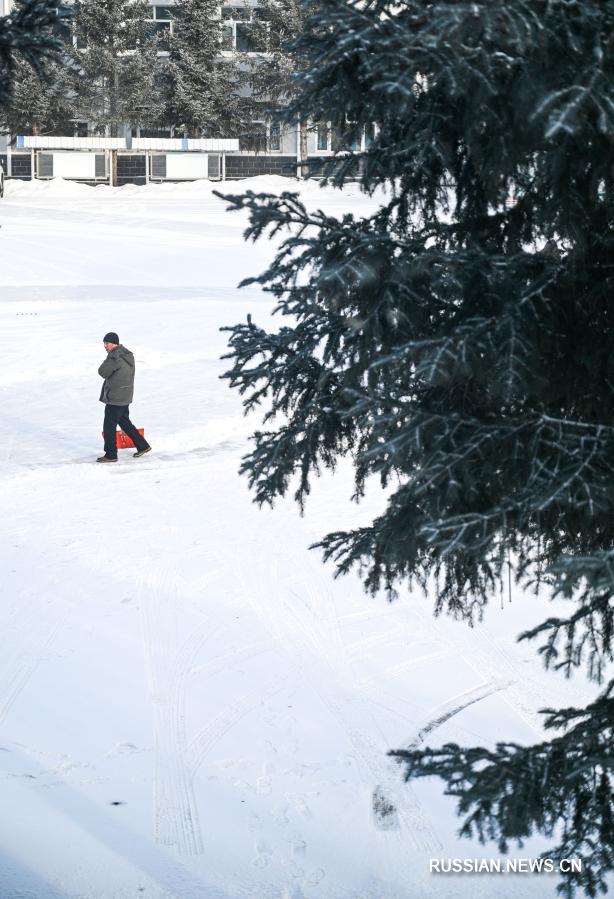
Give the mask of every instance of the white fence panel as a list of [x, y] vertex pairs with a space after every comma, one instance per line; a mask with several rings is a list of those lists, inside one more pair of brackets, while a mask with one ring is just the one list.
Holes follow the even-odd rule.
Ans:
[[70, 179], [94, 179], [96, 175], [96, 158], [94, 153], [86, 153], [78, 152], [53, 152], [53, 173], [55, 177]]
[[208, 162], [207, 155], [202, 153], [184, 153], [167, 154], [166, 159], [166, 179], [199, 179], [208, 178]]

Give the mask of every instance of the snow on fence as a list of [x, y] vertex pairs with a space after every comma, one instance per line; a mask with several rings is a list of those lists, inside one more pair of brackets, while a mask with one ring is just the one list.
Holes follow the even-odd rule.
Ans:
[[16, 149], [39, 149], [50, 150], [55, 149], [78, 150], [117, 150], [126, 149], [126, 140], [122, 138], [94, 137], [75, 137], [27, 136], [19, 135], [16, 139]]
[[16, 149], [114, 150], [142, 150], [174, 151], [235, 152], [239, 150], [239, 139], [140, 138], [80, 137], [73, 137], [27, 136], [21, 135], [16, 138]]
[[231, 152], [237, 152], [239, 148], [239, 139], [201, 139], [177, 138], [173, 139], [161, 138], [132, 138], [130, 147], [134, 150], [153, 150], [170, 152], [174, 151]]

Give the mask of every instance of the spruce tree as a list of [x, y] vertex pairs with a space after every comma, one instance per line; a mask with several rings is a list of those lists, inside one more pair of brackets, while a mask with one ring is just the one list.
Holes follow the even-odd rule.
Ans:
[[18, 75], [17, 67], [23, 64], [29, 65], [36, 75], [41, 79], [47, 78], [48, 68], [63, 57], [63, 43], [58, 28], [69, 16], [69, 10], [58, 0], [16, 0], [10, 14], [0, 18], [0, 109], [3, 113], [13, 103], [15, 82]]
[[[369, 150], [332, 159], [327, 177], [339, 186], [357, 169], [365, 192], [388, 189], [380, 209], [371, 215], [339, 218], [307, 210], [296, 193], [231, 195], [229, 207], [250, 212], [249, 239], [286, 234], [268, 270], [252, 280], [275, 297], [281, 327], [267, 331], [250, 319], [229, 329], [231, 367], [224, 377], [243, 394], [246, 411], [262, 410], [265, 420], [242, 464], [258, 503], [271, 503], [291, 489], [302, 508], [313, 477], [343, 456], [353, 459], [358, 501], [371, 475], [387, 490], [387, 508], [369, 526], [330, 533], [318, 545], [342, 574], [357, 565], [369, 590], [397, 593], [416, 583], [434, 596], [434, 609], [474, 623], [511, 565], [521, 586], [533, 583], [567, 602], [569, 613], [551, 617], [518, 638], [536, 641], [547, 668], [601, 682], [611, 677], [614, 585], [614, 279], [614, 0], [509, 0], [504, 4], [483, 0], [322, 0], [295, 48], [305, 65], [286, 115], [377, 128]], [[408, 777], [440, 776], [463, 817], [462, 834], [498, 842], [500, 850], [537, 832], [552, 839], [548, 857], [584, 857], [583, 871], [566, 874], [558, 889], [569, 898], [580, 887], [591, 897], [606, 889], [614, 851], [613, 767], [614, 681], [610, 682], [587, 708], [548, 709], [543, 717], [553, 739], [530, 747], [502, 741], [494, 747], [416, 746], [396, 752]]]
[[20, 59], [15, 65], [13, 77], [13, 91], [10, 105], [4, 107], [0, 106], [0, 126], [9, 133], [13, 135], [26, 133], [39, 134], [59, 132], [69, 135], [74, 127], [74, 110], [72, 102], [73, 94], [71, 87], [69, 70], [66, 66], [66, 56], [60, 61], [48, 62], [45, 68], [45, 78], [41, 77], [31, 64]]
[[145, 0], [76, 0], [74, 18], [77, 40], [76, 57], [79, 65], [73, 84], [77, 97], [76, 105], [79, 117], [97, 127], [105, 127], [112, 137], [120, 136], [121, 126], [126, 124], [134, 126], [158, 123], [163, 109], [164, 97], [157, 78], [160, 68], [158, 61], [158, 42], [151, 18], [151, 9]]
[[213, 0], [180, 0], [173, 8], [174, 27], [170, 45], [169, 73], [172, 85], [168, 117], [192, 137], [208, 136], [217, 137], [232, 135], [237, 131], [241, 118], [241, 107], [239, 99], [240, 79], [234, 60], [224, 59], [221, 55], [222, 46], [218, 4]]
[[[308, 121], [300, 113], [294, 121], [288, 119], [284, 114], [291, 101], [296, 99], [298, 83], [295, 76], [302, 66], [298, 39], [303, 30], [303, 24], [309, 8], [308, 4], [299, 0], [261, 0], [254, 12], [255, 19], [251, 27], [255, 48], [261, 53], [248, 61], [249, 80], [254, 108], [252, 112], [263, 110], [272, 121], [281, 124], [285, 123], [294, 130], [298, 127], [300, 158], [307, 161], [308, 153], [307, 145]], [[306, 166], [301, 168], [307, 174]]]

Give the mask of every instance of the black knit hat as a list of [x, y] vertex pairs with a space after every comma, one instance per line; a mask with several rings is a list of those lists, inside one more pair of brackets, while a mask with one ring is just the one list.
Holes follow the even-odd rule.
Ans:
[[120, 342], [117, 333], [113, 332], [108, 332], [103, 339], [103, 343], [108, 343], [119, 344]]

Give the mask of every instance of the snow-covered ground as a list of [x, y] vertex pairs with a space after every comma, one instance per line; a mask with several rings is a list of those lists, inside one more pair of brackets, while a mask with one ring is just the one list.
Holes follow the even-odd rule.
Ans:
[[[429, 857], [499, 857], [496, 848], [458, 840], [454, 803], [443, 797], [441, 781], [404, 785], [386, 750], [410, 744], [429, 728], [428, 742], [490, 743], [503, 738], [534, 742], [542, 736], [537, 708], [585, 700], [585, 685], [542, 672], [533, 647], [514, 644], [518, 630], [545, 617], [546, 603], [529, 594], [494, 603], [484, 624], [474, 629], [432, 616], [430, 601], [410, 593], [394, 604], [364, 596], [357, 576], [336, 580], [308, 545], [329, 530], [365, 521], [382, 503], [377, 491], [360, 507], [350, 504], [351, 472], [345, 469], [317, 483], [303, 519], [290, 502], [259, 511], [236, 471], [256, 421], [242, 418], [240, 399], [219, 380], [226, 337], [217, 330], [252, 313], [258, 324], [269, 321], [270, 300], [255, 290], [236, 290], [240, 278], [263, 270], [273, 247], [242, 244], [244, 220], [211, 195], [211, 184], [112, 189], [55, 183], [9, 183], [0, 210], [1, 563], [2, 577], [0, 680], [0, 896], [44, 899], [163, 899], [388, 899], [554, 897], [557, 876], [429, 875]], [[124, 450], [116, 467], [92, 464], [102, 448], [98, 366], [104, 357], [102, 335], [114, 329], [138, 360], [133, 420], [144, 428], [155, 452], [139, 461]], [[341, 193], [308, 186], [307, 199], [332, 213], [374, 207], [354, 189]], [[229, 190], [295, 187], [279, 178], [227, 185]], [[511, 855], [531, 858], [548, 845], [537, 840]]]

